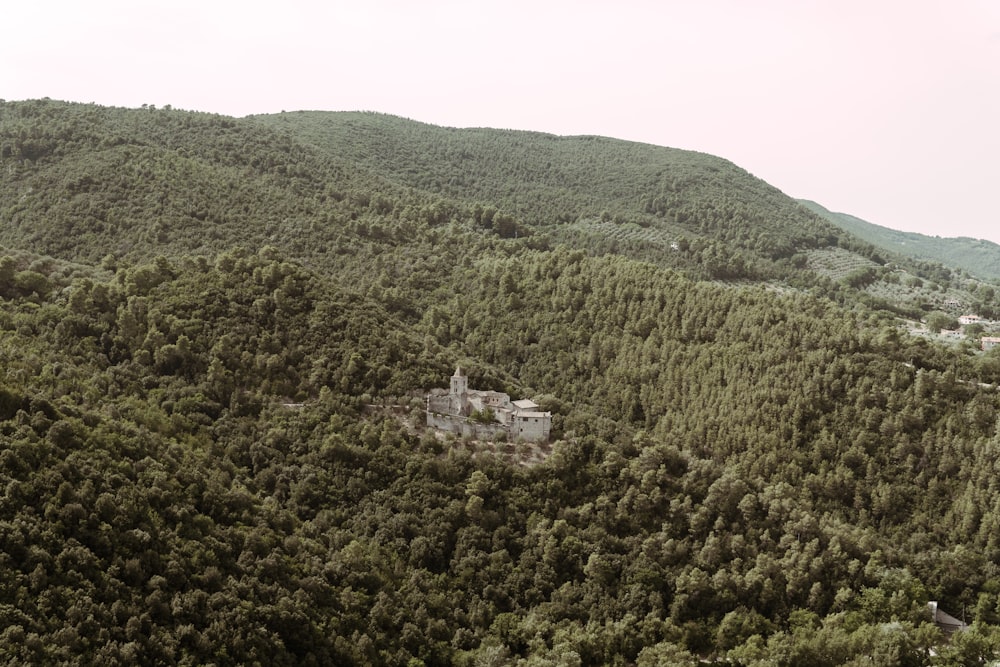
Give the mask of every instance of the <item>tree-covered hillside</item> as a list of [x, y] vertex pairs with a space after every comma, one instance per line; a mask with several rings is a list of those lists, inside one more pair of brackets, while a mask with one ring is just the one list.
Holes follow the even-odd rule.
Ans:
[[[908, 337], [880, 302], [857, 286], [816, 272], [814, 252], [851, 252], [883, 270], [864, 243], [842, 237], [764, 184], [716, 159], [606, 140], [436, 129], [373, 114], [235, 119], [170, 110], [128, 110], [40, 101], [0, 105], [0, 463], [0, 660], [7, 664], [696, 665], [982, 664], [1000, 650], [1000, 493], [994, 479], [1000, 355]], [[529, 443], [471, 441], [425, 429], [423, 392], [446, 384], [457, 363], [468, 371], [472, 385], [531, 397], [554, 413], [554, 436], [541, 463], [524, 455]], [[426, 154], [441, 133], [498, 146], [491, 159], [469, 156], [469, 183], [432, 185], [455, 164]], [[635, 169], [686, 185], [662, 214], [636, 203]], [[974, 625], [949, 641], [926, 612], [929, 599]], [[718, 235], [673, 215], [683, 209], [718, 212]], [[663, 234], [623, 242], [601, 225]], [[539, 154], [567, 163], [555, 175], [535, 170]], [[737, 282], [719, 280], [732, 258], [746, 262]], [[523, 182], [508, 144], [525, 154]]]
[[986, 280], [995, 281], [1000, 279], [1000, 246], [989, 241], [964, 237], [949, 238], [933, 237], [911, 232], [901, 232], [876, 225], [847, 214], [831, 212], [815, 202], [800, 200], [802, 205], [854, 235], [889, 252], [919, 260], [934, 262], [957, 268]]
[[358, 113], [297, 112], [253, 118], [258, 122], [316, 146], [348, 157], [400, 184], [468, 203], [494, 207], [524, 223], [549, 230], [556, 235], [575, 232], [574, 223], [594, 220], [661, 230], [674, 238], [706, 238], [763, 258], [784, 259], [805, 249], [836, 244], [843, 231], [797, 206], [793, 200], [728, 161], [709, 155], [594, 136], [563, 137], [529, 132], [443, 128], [380, 114]]

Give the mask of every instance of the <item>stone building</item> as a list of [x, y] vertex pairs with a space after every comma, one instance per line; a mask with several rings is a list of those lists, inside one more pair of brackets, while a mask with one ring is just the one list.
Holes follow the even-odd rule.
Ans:
[[482, 439], [505, 435], [508, 439], [540, 442], [548, 440], [551, 428], [551, 412], [540, 411], [537, 404], [527, 399], [512, 401], [507, 393], [470, 389], [468, 385], [468, 378], [459, 366], [452, 377], [449, 390], [436, 390], [428, 394], [426, 407], [427, 425], [442, 430]]

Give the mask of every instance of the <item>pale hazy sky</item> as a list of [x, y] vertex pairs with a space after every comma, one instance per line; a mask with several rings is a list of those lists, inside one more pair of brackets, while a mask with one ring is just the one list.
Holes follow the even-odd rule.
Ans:
[[40, 97], [130, 107], [150, 104], [234, 115], [304, 109], [384, 111], [439, 125], [527, 129], [563, 134], [596, 134], [701, 151], [725, 157], [791, 195], [892, 228], [946, 236], [963, 235], [1000, 240], [1000, 0], [613, 0], [396, 1], [392, 0], [256, 2], [252, 0], [17, 0], [4, 7], [0, 21], [0, 99], [17, 100]]

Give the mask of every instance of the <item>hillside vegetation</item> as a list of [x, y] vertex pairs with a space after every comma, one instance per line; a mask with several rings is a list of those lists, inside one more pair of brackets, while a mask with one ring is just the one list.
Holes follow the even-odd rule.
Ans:
[[802, 205], [848, 232], [886, 251], [914, 259], [939, 263], [962, 270], [986, 280], [993, 281], [1000, 279], [1000, 246], [990, 241], [965, 237], [944, 238], [894, 230], [873, 224], [851, 215], [831, 212], [815, 202], [799, 200]]
[[839, 228], [804, 210], [781, 193], [728, 161], [709, 155], [593, 136], [565, 137], [528, 132], [441, 128], [380, 114], [299, 112], [253, 118], [259, 123], [366, 166], [396, 183], [513, 217], [514, 221], [550, 232], [555, 239], [572, 238], [594, 221], [637, 226], [676, 238], [705, 238], [720, 252], [745, 253], [754, 261], [785, 259], [806, 248], [837, 244]]
[[[36, 101], [0, 104], [0, 480], [0, 655], [7, 664], [696, 665], [700, 659], [744, 665], [976, 664], [1000, 649], [1000, 495], [995, 478], [1000, 357], [965, 344], [946, 348], [901, 333], [892, 310], [921, 310], [865, 291], [897, 272], [875, 248], [838, 230], [728, 162], [707, 156], [604, 139], [436, 128], [377, 114], [296, 114], [240, 119], [162, 109], [132, 110]], [[445, 384], [457, 363], [468, 371], [471, 385], [531, 397], [554, 413], [554, 442], [545, 461], [529, 466], [423, 427], [423, 391]], [[975, 623], [948, 641], [926, 612], [929, 599]], [[948, 290], [958, 275], [936, 265], [927, 270]], [[821, 273], [846, 258], [847, 276]]]

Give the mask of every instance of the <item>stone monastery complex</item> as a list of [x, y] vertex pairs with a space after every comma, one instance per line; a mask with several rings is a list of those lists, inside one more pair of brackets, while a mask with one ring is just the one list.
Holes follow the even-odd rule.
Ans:
[[541, 442], [548, 440], [551, 428], [551, 413], [539, 411], [539, 406], [531, 400], [511, 401], [507, 393], [469, 389], [467, 377], [459, 366], [451, 378], [450, 391], [446, 394], [441, 390], [436, 390], [427, 396], [427, 425], [434, 428], [480, 439], [491, 438], [504, 435], [511, 441], [518, 440]]

